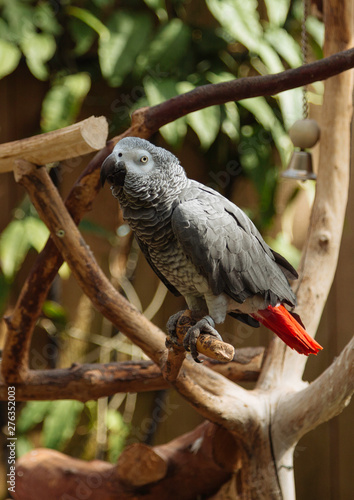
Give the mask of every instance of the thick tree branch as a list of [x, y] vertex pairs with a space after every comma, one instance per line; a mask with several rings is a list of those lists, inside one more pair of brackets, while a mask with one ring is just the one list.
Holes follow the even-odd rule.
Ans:
[[[119, 392], [142, 392], [166, 389], [170, 387], [169, 383], [165, 380], [158, 366], [151, 361], [129, 361], [119, 363], [74, 365], [65, 369], [41, 370], [29, 370], [26, 377], [25, 381], [16, 384], [16, 401], [43, 400], [72, 399], [79, 400], [84, 402], [106, 396], [111, 396]], [[264, 348], [242, 348], [236, 351], [234, 362], [222, 363], [207, 358], [203, 359], [204, 365], [216, 372], [235, 382], [240, 381], [256, 381], [259, 375], [264, 353]], [[0, 400], [7, 401], [8, 391], [8, 385], [0, 378]]]
[[[353, 71], [348, 71], [326, 81], [322, 113], [324, 117], [321, 126], [320, 156], [315, 199], [312, 211], [310, 224], [300, 267], [299, 288], [297, 292], [298, 304], [296, 311], [300, 314], [309, 333], [315, 335], [333, 280], [337, 264], [348, 196], [350, 161], [350, 132], [353, 109]], [[263, 389], [286, 384], [299, 388], [307, 358], [299, 355], [284, 345], [278, 338], [272, 342], [258, 385]], [[347, 34], [352, 32], [352, 15], [340, 16], [341, 26], [345, 19], [349, 31], [343, 30], [345, 41], [338, 36], [326, 38], [325, 52], [332, 52], [346, 44], [351, 46], [351, 36]]]
[[354, 336], [341, 353], [325, 371], [312, 383], [306, 388], [295, 393], [291, 393], [279, 398], [274, 424], [278, 430], [279, 434], [286, 436], [293, 441], [289, 443], [284, 440], [283, 445], [286, 450], [287, 445], [296, 444], [302, 436], [322, 423], [332, 418], [340, 413], [349, 403], [354, 391]]

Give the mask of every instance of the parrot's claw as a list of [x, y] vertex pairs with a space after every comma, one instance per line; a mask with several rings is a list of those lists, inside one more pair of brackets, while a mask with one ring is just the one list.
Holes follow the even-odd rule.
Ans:
[[185, 311], [183, 310], [175, 314], [170, 317], [166, 325], [167, 331], [168, 336], [166, 340], [166, 347], [170, 347], [171, 343], [173, 346], [173, 344], [179, 346], [181, 345], [176, 332], [176, 329], [178, 321]]
[[213, 320], [210, 316], [205, 316], [200, 320], [193, 326], [189, 328], [187, 333], [183, 341], [184, 348], [188, 351], [190, 351], [193, 358], [196, 362], [201, 363], [198, 357], [199, 354], [196, 347], [197, 340], [199, 336], [203, 333], [214, 336], [217, 339], [222, 341], [222, 338], [215, 328], [215, 324]]

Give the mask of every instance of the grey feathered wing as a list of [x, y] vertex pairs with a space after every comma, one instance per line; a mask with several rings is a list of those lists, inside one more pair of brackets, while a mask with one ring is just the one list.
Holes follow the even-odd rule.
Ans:
[[[197, 268], [202, 275], [206, 277], [213, 293], [217, 295], [223, 292], [242, 304], [247, 298], [260, 293], [269, 304], [275, 306], [278, 301], [284, 302], [290, 305], [295, 305], [296, 299], [288, 283], [285, 273], [290, 277], [297, 278], [296, 272], [286, 260], [271, 250], [262, 238], [260, 234], [248, 217], [237, 207], [215, 191], [191, 180], [189, 187], [180, 195], [180, 202], [173, 212], [171, 223], [175, 235], [187, 256]], [[238, 318], [247, 321], [246, 318]]]

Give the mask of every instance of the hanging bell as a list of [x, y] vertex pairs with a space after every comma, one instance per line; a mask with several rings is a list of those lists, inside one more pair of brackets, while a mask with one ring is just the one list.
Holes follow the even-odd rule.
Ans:
[[289, 130], [289, 135], [295, 147], [300, 149], [293, 152], [288, 168], [282, 173], [282, 177], [303, 181], [316, 179], [316, 175], [313, 171], [312, 160], [312, 154], [304, 149], [313, 147], [319, 139], [320, 135], [320, 129], [316, 121], [311, 119], [303, 119], [295, 122]]
[[288, 168], [282, 173], [282, 177], [287, 178], [304, 181], [307, 180], [316, 180], [316, 175], [313, 171], [312, 162], [312, 157], [311, 153], [303, 150], [294, 151], [291, 158]]

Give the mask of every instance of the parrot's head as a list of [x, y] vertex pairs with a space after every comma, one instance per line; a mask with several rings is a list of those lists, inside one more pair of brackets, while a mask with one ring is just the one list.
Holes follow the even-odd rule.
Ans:
[[146, 196], [153, 197], [158, 196], [160, 193], [174, 190], [179, 186], [183, 188], [187, 179], [184, 170], [175, 156], [167, 150], [155, 146], [146, 140], [135, 137], [127, 137], [120, 140], [115, 147], [112, 153], [106, 158], [101, 167], [101, 173], [100, 175], [102, 187], [107, 180], [111, 185], [113, 194], [120, 199], [122, 194], [134, 197], [146, 198]]

